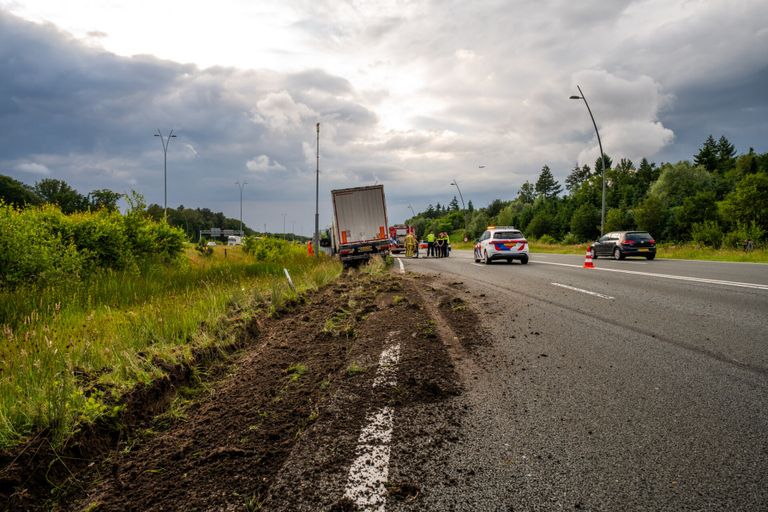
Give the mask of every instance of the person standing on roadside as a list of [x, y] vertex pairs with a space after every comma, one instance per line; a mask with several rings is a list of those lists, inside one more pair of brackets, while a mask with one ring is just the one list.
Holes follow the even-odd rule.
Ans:
[[450, 242], [448, 233], [443, 231], [442, 236], [443, 242], [442, 249], [443, 253], [442, 257], [448, 257], [449, 253], [448, 248], [449, 250], [449, 242]]
[[427, 257], [434, 256], [435, 256], [435, 237], [436, 239], [434, 232], [430, 232], [426, 237], [427, 241]]
[[443, 257], [443, 247], [444, 241], [443, 236], [443, 232], [439, 232], [439, 233], [435, 242], [435, 249], [436, 257], [441, 258]]

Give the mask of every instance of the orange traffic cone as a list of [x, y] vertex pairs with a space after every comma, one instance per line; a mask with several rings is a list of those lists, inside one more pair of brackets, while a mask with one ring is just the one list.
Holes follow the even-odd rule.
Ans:
[[583, 268], [595, 268], [592, 259], [591, 251], [588, 248], [585, 256], [585, 260], [583, 266]]

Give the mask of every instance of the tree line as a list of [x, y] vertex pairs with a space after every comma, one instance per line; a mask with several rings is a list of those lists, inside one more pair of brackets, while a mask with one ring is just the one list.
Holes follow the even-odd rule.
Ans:
[[[101, 210], [118, 211], [118, 202], [126, 195], [106, 189], [97, 189], [85, 194], [80, 193], [63, 180], [47, 178], [40, 181], [31, 186], [4, 175], [0, 175], [0, 202], [21, 209], [51, 204], [57, 206], [64, 215]], [[214, 212], [207, 208], [186, 208], [182, 205], [177, 208], [167, 210], [167, 221], [170, 226], [180, 228], [190, 241], [198, 241], [200, 231], [213, 227], [236, 230], [240, 230], [240, 220], [226, 217], [222, 212]], [[146, 207], [147, 216], [155, 221], [161, 221], [165, 216], [164, 208], [156, 203]], [[246, 235], [253, 234], [253, 230], [243, 224], [243, 230]]]
[[[748, 238], [757, 243], [764, 241], [768, 230], [768, 153], [757, 154], [751, 147], [747, 153], [738, 155], [733, 145], [722, 135], [717, 141], [711, 134], [691, 160], [657, 165], [643, 158], [638, 165], [628, 159], [621, 159], [616, 165], [606, 154], [604, 232], [638, 229], [648, 231], [660, 242], [693, 242], [712, 247], [737, 247]], [[415, 226], [420, 237], [431, 231], [463, 231], [471, 239], [477, 238], [489, 225], [515, 225], [529, 237], [547, 242], [579, 243], [596, 239], [600, 235], [603, 176], [602, 159], [598, 158], [593, 168], [587, 165], [574, 167], [565, 180], [565, 188], [555, 179], [548, 165], [543, 166], [535, 183], [525, 181], [513, 200], [496, 199], [486, 207], [477, 209], [469, 202], [466, 209], [460, 209], [455, 197], [447, 206], [429, 205], [426, 210], [407, 220], [408, 224]]]

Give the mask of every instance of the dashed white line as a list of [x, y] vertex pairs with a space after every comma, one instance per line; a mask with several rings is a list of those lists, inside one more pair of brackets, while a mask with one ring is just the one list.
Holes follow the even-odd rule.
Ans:
[[605, 299], [610, 300], [614, 300], [614, 297], [587, 290], [582, 289], [559, 283], [551, 282], [552, 285], [571, 290], [599, 297]]
[[392, 386], [396, 385], [396, 376], [397, 366], [400, 356], [400, 344], [396, 344], [386, 348], [381, 354], [380, 357], [376, 376], [373, 383], [373, 387]]
[[[358, 439], [356, 458], [350, 468], [344, 496], [353, 501], [359, 510], [374, 512], [384, 512], [387, 492], [385, 485], [388, 479], [388, 471], [390, 455], [390, 442], [392, 437], [394, 409], [387, 406], [367, 414], [365, 423]], [[400, 343], [391, 343], [399, 337], [400, 331], [390, 331], [387, 336], [387, 346], [381, 353], [373, 387], [395, 386], [397, 382], [396, 377], [397, 367], [400, 357]]]
[[366, 425], [361, 432], [358, 440], [357, 457], [350, 468], [348, 480], [344, 495], [355, 503], [359, 510], [374, 512], [385, 512], [387, 490], [385, 486], [388, 479], [388, 470], [390, 454], [390, 444], [393, 426], [393, 408], [385, 407], [367, 415], [366, 420]]
[[[677, 280], [710, 284], [714, 284], [762, 290], [768, 291], [768, 285], [740, 282], [683, 276], [645, 272], [626, 270], [598, 267], [589, 270], [591, 271], [596, 270], [608, 272], [613, 272], [637, 275]], [[579, 265], [552, 262], [536, 261], [531, 261], [531, 263], [548, 265], [552, 265], [576, 268], [583, 268]]]

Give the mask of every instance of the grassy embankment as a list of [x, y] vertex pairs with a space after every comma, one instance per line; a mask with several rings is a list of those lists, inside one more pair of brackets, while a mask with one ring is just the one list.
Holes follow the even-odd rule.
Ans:
[[259, 261], [236, 247], [228, 247], [226, 259], [223, 247], [216, 247], [213, 256], [203, 257], [191, 247], [187, 248], [181, 265], [156, 267], [140, 274], [110, 271], [80, 282], [19, 289], [0, 293], [0, 322], [3, 334], [0, 350], [0, 448], [10, 447], [38, 431], [48, 431], [54, 445], [63, 441], [81, 424], [106, 415], [119, 416], [121, 396], [139, 383], [147, 383], [163, 375], [163, 367], [189, 361], [195, 349], [230, 345], [237, 330], [224, 327], [246, 322], [258, 309], [276, 308], [282, 301], [295, 297], [284, 276], [283, 267], [288, 269], [299, 293], [319, 287], [337, 278], [342, 270], [340, 264], [328, 258], [308, 258], [300, 245], [276, 260]]

